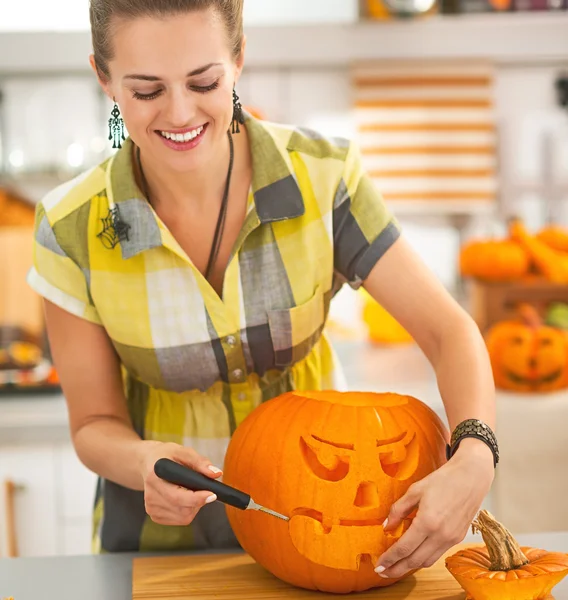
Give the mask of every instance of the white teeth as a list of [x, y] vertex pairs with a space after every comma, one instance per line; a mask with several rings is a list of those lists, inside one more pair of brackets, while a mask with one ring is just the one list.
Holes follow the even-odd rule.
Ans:
[[187, 142], [193, 139], [199, 135], [203, 131], [204, 127], [202, 126], [194, 130], [187, 132], [184, 134], [175, 134], [163, 131], [160, 132], [162, 136], [173, 141], [180, 142]]

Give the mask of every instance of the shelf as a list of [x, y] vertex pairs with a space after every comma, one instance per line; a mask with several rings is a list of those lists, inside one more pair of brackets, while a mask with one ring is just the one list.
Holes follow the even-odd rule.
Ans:
[[[286, 26], [255, 26], [246, 28], [247, 40], [246, 64], [248, 68], [302, 67], [346, 67], [354, 61], [377, 59], [424, 59], [485, 58], [501, 63], [568, 61], [568, 11], [558, 12], [509, 13], [469, 15], [442, 15], [412, 20], [378, 21], [338, 24], [313, 24]], [[88, 56], [91, 50], [90, 34], [86, 31], [76, 32], [14, 32], [0, 34], [0, 73], [69, 72], [89, 72]]]
[[447, 217], [452, 216], [456, 217], [463, 216], [488, 216], [496, 213], [498, 209], [498, 204], [490, 202], [455, 202], [441, 201], [439, 202], [431, 201], [409, 202], [399, 201], [387, 202], [388, 206], [397, 217]]

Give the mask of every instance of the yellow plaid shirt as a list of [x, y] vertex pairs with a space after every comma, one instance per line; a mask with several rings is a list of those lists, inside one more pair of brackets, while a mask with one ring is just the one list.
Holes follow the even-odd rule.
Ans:
[[[260, 403], [292, 389], [339, 389], [343, 387], [335, 356], [323, 331], [331, 298], [346, 281], [356, 289], [399, 235], [399, 227], [362, 168], [357, 147], [343, 139], [327, 139], [311, 131], [258, 121], [246, 114], [246, 125], [251, 144], [253, 174], [246, 218], [227, 267], [222, 298], [209, 285], [144, 198], [134, 179], [132, 159], [133, 142], [129, 139], [113, 157], [49, 193], [37, 207], [34, 264], [28, 276], [29, 284], [41, 295], [66, 310], [105, 328], [122, 362], [128, 405], [134, 428], [142, 438], [185, 444], [221, 466], [229, 440], [236, 426]], [[156, 524], [145, 514], [143, 494], [100, 479], [94, 513], [94, 550], [103, 552], [236, 546], [220, 502], [202, 508], [191, 527], [166, 527]], [[120, 222], [130, 226], [120, 237]]]

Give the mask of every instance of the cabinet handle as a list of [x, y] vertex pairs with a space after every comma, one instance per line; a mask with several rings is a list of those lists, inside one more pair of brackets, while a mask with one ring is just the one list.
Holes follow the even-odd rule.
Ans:
[[5, 505], [6, 529], [7, 539], [7, 553], [8, 557], [18, 557], [18, 549], [16, 529], [15, 508], [15, 494], [18, 489], [21, 489], [21, 486], [17, 486], [12, 480], [5, 480], [4, 483]]

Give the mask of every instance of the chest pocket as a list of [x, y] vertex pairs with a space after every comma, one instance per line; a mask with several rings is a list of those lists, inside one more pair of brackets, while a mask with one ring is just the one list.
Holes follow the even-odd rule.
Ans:
[[312, 297], [304, 303], [290, 309], [285, 309], [268, 311], [269, 326], [275, 355], [275, 366], [289, 366], [294, 364], [306, 357], [320, 337], [325, 321], [324, 297], [319, 286]]

